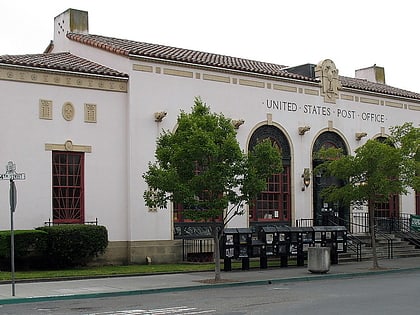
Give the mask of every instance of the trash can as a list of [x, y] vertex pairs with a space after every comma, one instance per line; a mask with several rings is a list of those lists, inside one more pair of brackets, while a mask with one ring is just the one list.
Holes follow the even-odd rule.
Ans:
[[330, 251], [331, 251], [330, 247], [309, 247], [308, 250], [308, 270], [312, 273], [326, 273], [329, 271], [331, 264]]

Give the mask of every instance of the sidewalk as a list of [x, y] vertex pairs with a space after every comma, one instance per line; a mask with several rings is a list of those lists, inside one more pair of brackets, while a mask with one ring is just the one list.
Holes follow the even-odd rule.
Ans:
[[173, 291], [186, 291], [196, 289], [245, 285], [258, 285], [285, 282], [306, 281], [364, 276], [420, 270], [420, 257], [409, 258], [389, 259], [379, 260], [379, 264], [383, 269], [375, 271], [370, 269], [372, 265], [371, 261], [338, 263], [338, 265], [332, 265], [329, 272], [325, 274], [311, 274], [306, 267], [297, 267], [261, 269], [254, 269], [247, 271], [236, 270], [229, 272], [222, 272], [223, 282], [215, 284], [208, 283], [204, 280], [214, 279], [214, 272], [203, 272], [130, 276], [58, 281], [28, 282], [15, 282], [15, 296], [12, 297], [12, 284], [0, 284], [0, 304], [10, 304], [34, 302], [53, 300], [78, 299], [128, 295], [146, 294]]

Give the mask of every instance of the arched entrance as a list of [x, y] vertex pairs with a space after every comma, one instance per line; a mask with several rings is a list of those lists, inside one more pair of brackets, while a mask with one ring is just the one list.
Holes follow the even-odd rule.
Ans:
[[[347, 225], [346, 222], [349, 222], [349, 207], [336, 202], [332, 203], [333, 202], [328, 203], [322, 198], [321, 193], [323, 189], [332, 185], [342, 186], [343, 182], [335, 177], [325, 175], [321, 173], [319, 174], [314, 174], [313, 193], [313, 213], [314, 225], [330, 225], [332, 219], [336, 223], [342, 225]], [[328, 131], [319, 135], [314, 144], [313, 151], [313, 158], [312, 165], [313, 169], [324, 161], [315, 158], [318, 151], [322, 148], [327, 148], [331, 147], [343, 149], [343, 154], [347, 155], [348, 151], [344, 141], [339, 135], [333, 132]]]
[[265, 125], [257, 129], [252, 135], [249, 142], [249, 151], [262, 140], [269, 139], [276, 148], [281, 152], [284, 171], [281, 173], [272, 175], [267, 182], [267, 190], [259, 194], [256, 200], [249, 210], [249, 221], [251, 227], [274, 225], [290, 225], [291, 221], [291, 156], [289, 143], [284, 133], [276, 127], [271, 125]]

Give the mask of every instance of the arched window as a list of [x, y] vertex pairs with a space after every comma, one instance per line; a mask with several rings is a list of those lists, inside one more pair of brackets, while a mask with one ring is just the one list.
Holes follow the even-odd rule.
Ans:
[[291, 159], [289, 142], [283, 132], [274, 126], [262, 126], [255, 131], [252, 135], [249, 144], [250, 151], [255, 145], [261, 141], [268, 139], [272, 142], [273, 146], [281, 152], [284, 171], [282, 173], [274, 174], [268, 178], [266, 190], [260, 193], [254, 203], [249, 207], [249, 221], [251, 225], [258, 222], [280, 222], [286, 224], [290, 224], [291, 218], [291, 192], [290, 163]]

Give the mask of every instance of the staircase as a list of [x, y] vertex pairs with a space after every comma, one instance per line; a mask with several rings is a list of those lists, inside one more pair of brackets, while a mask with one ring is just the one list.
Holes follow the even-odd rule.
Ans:
[[[383, 234], [376, 237], [376, 250], [378, 259], [416, 257], [420, 257], [420, 249], [399, 237], [397, 237], [393, 234]], [[357, 235], [357, 240], [362, 242], [360, 245], [361, 251], [359, 260], [371, 260], [373, 256], [372, 252], [372, 248], [370, 245], [370, 235], [365, 234], [363, 235]], [[348, 248], [347, 253], [339, 254], [339, 261], [343, 262], [346, 261], [357, 261], [357, 253], [353, 249], [354, 247], [352, 243], [357, 241], [348, 239]]]

